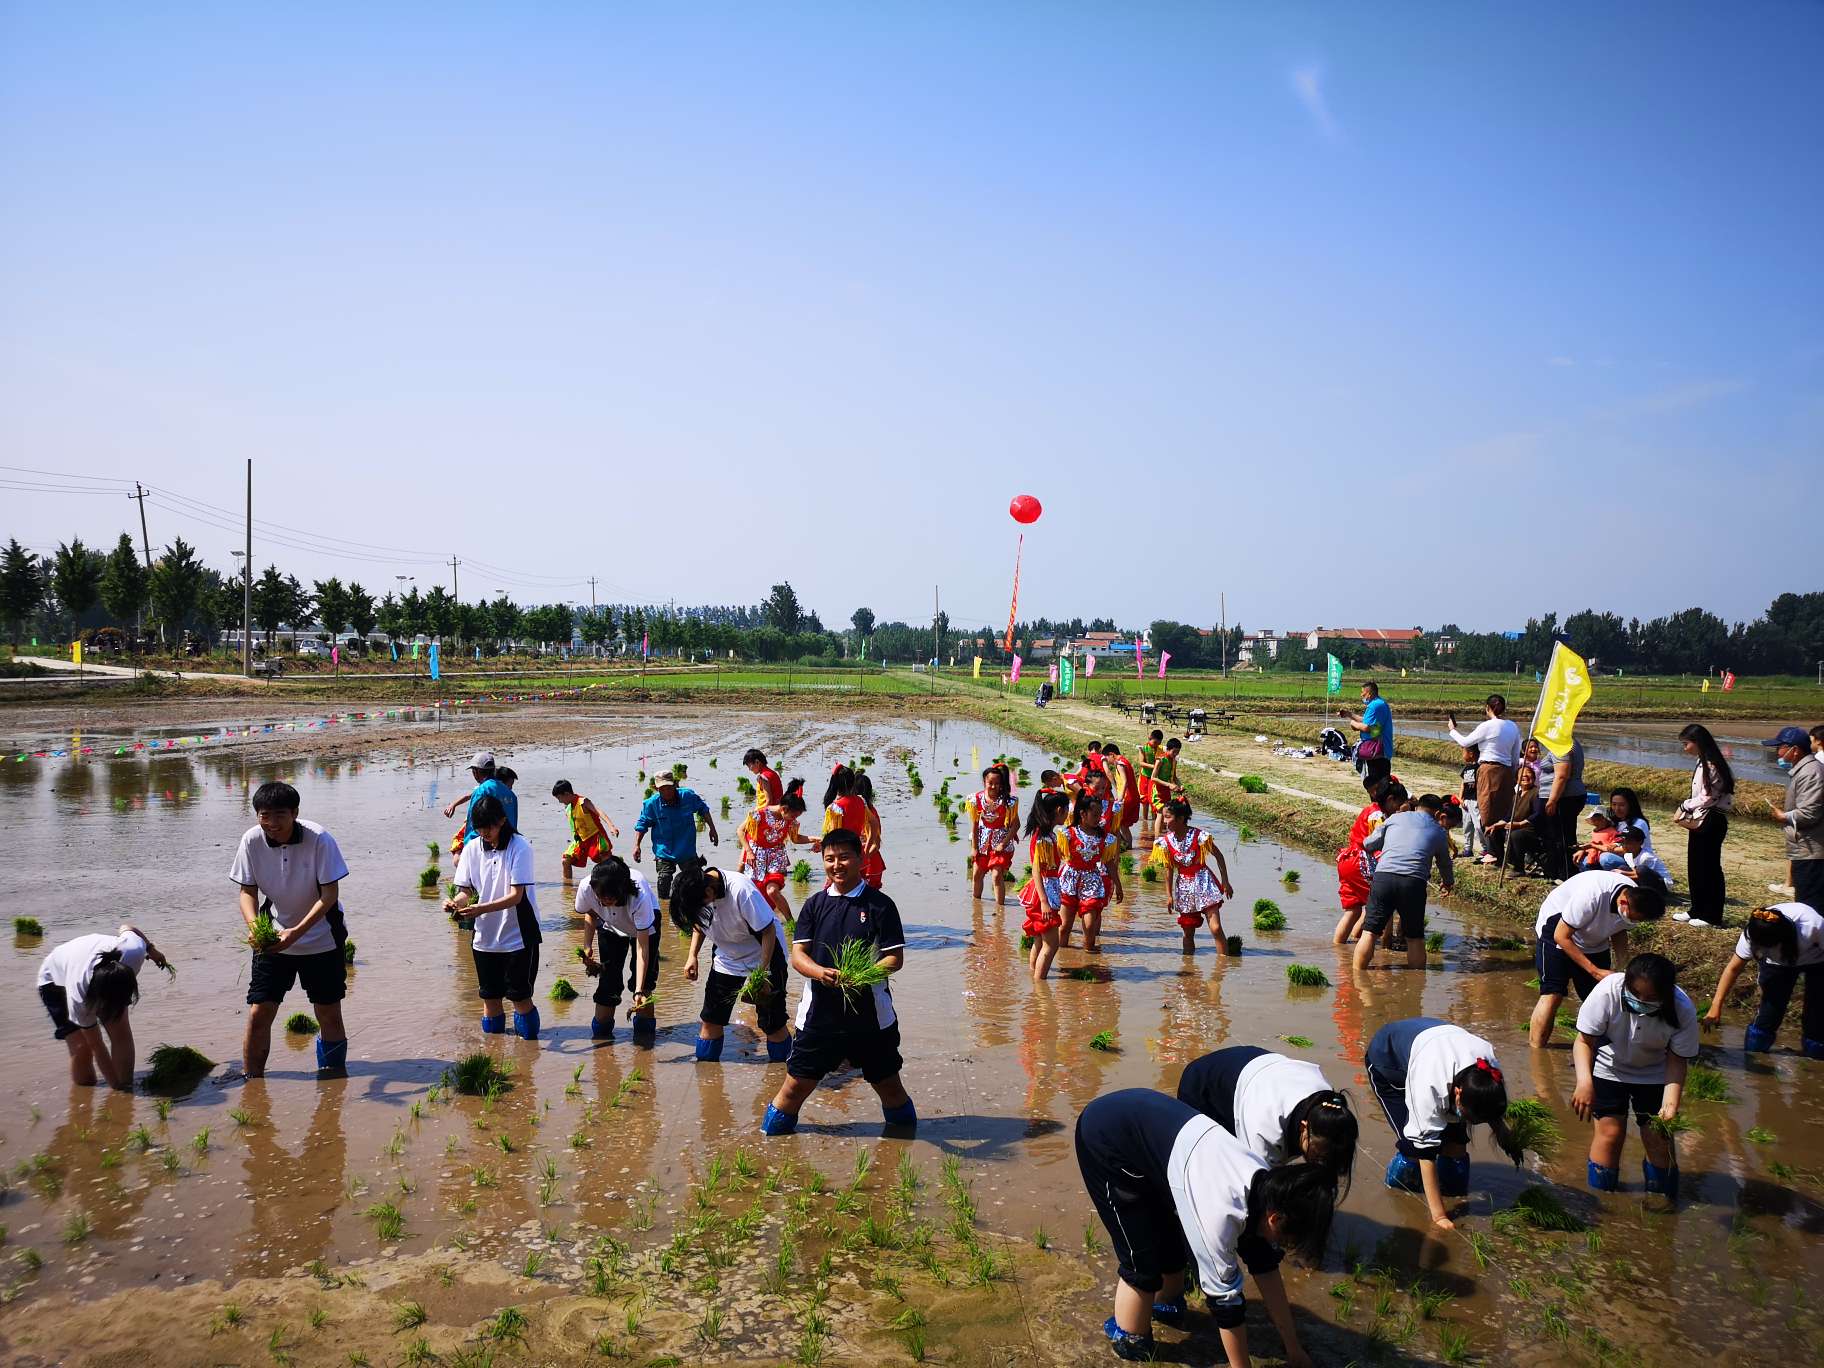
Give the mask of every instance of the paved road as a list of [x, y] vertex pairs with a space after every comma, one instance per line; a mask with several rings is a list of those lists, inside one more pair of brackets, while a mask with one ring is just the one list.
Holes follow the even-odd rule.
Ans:
[[[22, 663], [35, 665], [61, 674], [75, 675], [79, 669], [71, 661], [53, 658], [19, 655], [14, 658]], [[163, 677], [238, 682], [249, 682], [238, 674], [154, 670], [149, 672]], [[85, 662], [80, 670], [84, 675], [96, 674], [119, 677], [133, 677], [143, 672], [134, 668]], [[261, 679], [251, 682], [266, 682]]]

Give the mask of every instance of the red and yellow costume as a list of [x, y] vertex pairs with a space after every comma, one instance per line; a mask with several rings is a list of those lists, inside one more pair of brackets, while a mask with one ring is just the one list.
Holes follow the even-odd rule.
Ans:
[[563, 856], [570, 864], [579, 866], [586, 860], [595, 864], [605, 860], [612, 854], [612, 845], [605, 829], [598, 820], [592, 808], [580, 795], [566, 806], [572, 839]]
[[1025, 934], [1036, 937], [1061, 927], [1060, 900], [1061, 896], [1059, 872], [1062, 859], [1055, 834], [1042, 837], [1035, 833], [1030, 843], [1029, 852], [1032, 868], [1031, 879], [1038, 889], [1036, 904], [1028, 913], [1023, 924]]
[[1085, 915], [1102, 910], [1107, 905], [1108, 893], [1105, 875], [1105, 862], [1109, 845], [1119, 845], [1114, 839], [1099, 832], [1090, 832], [1073, 825], [1058, 835], [1057, 846], [1062, 862], [1059, 877], [1060, 905]]
[[1169, 865], [1173, 878], [1171, 902], [1179, 927], [1189, 930], [1200, 926], [1205, 913], [1219, 909], [1225, 900], [1213, 873], [1204, 862], [1214, 843], [1213, 838], [1199, 828], [1189, 827], [1182, 838], [1175, 836], [1168, 830], [1161, 833], [1149, 858], [1155, 863]]
[[789, 876], [791, 861], [787, 851], [787, 842], [797, 820], [789, 813], [766, 805], [755, 809], [744, 822], [741, 833], [750, 850], [749, 870], [751, 878], [765, 891], [775, 891], [783, 888]]
[[884, 858], [878, 846], [879, 821], [877, 812], [872, 806], [864, 804], [868, 821], [876, 833], [876, 846], [871, 850], [865, 849], [867, 835], [864, 830], [864, 856], [863, 874], [864, 880], [868, 885], [877, 890], [882, 887], [885, 867]]
[[967, 811], [978, 828], [975, 862], [978, 873], [1010, 870], [1019, 826], [1018, 799], [1011, 795], [996, 799], [981, 790], [968, 800]]
[[1125, 756], [1118, 754], [1110, 760], [1105, 760], [1105, 770], [1110, 773], [1115, 797], [1119, 806], [1119, 828], [1129, 828], [1138, 821], [1140, 806], [1139, 782], [1132, 764]]
[[885, 866], [878, 850], [867, 854], [871, 810], [861, 797], [852, 794], [839, 797], [824, 812], [823, 835], [840, 828], [855, 832], [863, 843], [864, 855], [863, 876], [871, 887], [880, 888]]

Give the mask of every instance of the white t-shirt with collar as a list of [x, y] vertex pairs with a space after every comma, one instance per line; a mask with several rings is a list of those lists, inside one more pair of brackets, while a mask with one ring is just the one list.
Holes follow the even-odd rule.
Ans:
[[[303, 920], [317, 900], [322, 886], [346, 878], [349, 872], [336, 841], [320, 824], [297, 818], [291, 840], [283, 846], [272, 844], [258, 825], [244, 832], [229, 872], [229, 878], [242, 887], [254, 886], [270, 905], [270, 915], [277, 926], [286, 930]], [[281, 953], [298, 957], [336, 950], [334, 934], [326, 913], [303, 936]]]
[[1587, 955], [1609, 950], [1613, 936], [1629, 929], [1631, 924], [1615, 905], [1618, 890], [1636, 888], [1635, 880], [1614, 871], [1585, 871], [1574, 875], [1556, 888], [1544, 899], [1536, 920], [1535, 935], [1544, 940], [1546, 924], [1554, 914], [1561, 916], [1563, 923], [1571, 928], [1573, 942]]
[[502, 850], [489, 849], [485, 839], [479, 836], [464, 843], [455, 877], [458, 886], [475, 890], [477, 903], [493, 902], [509, 896], [517, 885], [525, 888], [525, 903], [474, 916], [473, 949], [489, 953], [511, 953], [527, 946], [521, 919], [522, 912], [536, 925], [534, 859], [529, 843], [517, 831]]
[[123, 963], [137, 976], [147, 956], [147, 943], [138, 932], [122, 927], [119, 935], [93, 934], [76, 938], [54, 948], [41, 962], [36, 986], [59, 986], [65, 991], [66, 1008], [70, 1021], [80, 1028], [96, 1027], [99, 1021], [87, 998], [93, 972], [102, 954], [118, 949]]
[[1577, 1032], [1598, 1042], [1595, 1047], [1594, 1076], [1616, 1082], [1649, 1084], [1665, 1082], [1668, 1058], [1672, 1053], [1688, 1060], [1696, 1058], [1701, 1040], [1695, 1007], [1682, 989], [1674, 988], [1676, 1027], [1656, 1014], [1638, 1014], [1628, 1010], [1622, 996], [1626, 975], [1618, 972], [1601, 980], [1581, 1005], [1577, 1019]]
[[[1788, 902], [1769, 907], [1797, 926], [1797, 958], [1792, 967], [1804, 967], [1824, 963], [1824, 915], [1804, 903]], [[1752, 946], [1745, 931], [1739, 937], [1733, 954], [1742, 961], [1754, 960], [1784, 966], [1786, 961]]]
[[704, 934], [714, 947], [713, 966], [718, 973], [743, 977], [761, 966], [760, 935], [769, 924], [775, 927], [776, 944], [782, 948], [786, 945], [786, 933], [774, 909], [751, 878], [741, 873], [722, 871], [726, 893], [708, 905], [710, 918]]
[[650, 885], [642, 873], [630, 870], [632, 892], [625, 906], [603, 903], [586, 880], [579, 888], [575, 900], [575, 910], [578, 915], [594, 915], [603, 928], [618, 936], [630, 938], [637, 933], [643, 935], [653, 930], [657, 920], [658, 904]]

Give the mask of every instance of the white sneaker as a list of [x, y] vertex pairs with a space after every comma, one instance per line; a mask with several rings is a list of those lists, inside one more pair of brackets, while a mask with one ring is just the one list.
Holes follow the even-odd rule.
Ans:
[[1676, 922], [1689, 922], [1691, 918], [1689, 913], [1683, 910], [1673, 913], [1671, 919]]
[[1703, 928], [1710, 928], [1713, 924], [1704, 919], [1694, 916], [1686, 917], [1686, 922], [1689, 926]]
[[1768, 891], [1777, 894], [1782, 895], [1790, 899], [1796, 896], [1796, 890], [1792, 884], [1770, 883], [1767, 886]]

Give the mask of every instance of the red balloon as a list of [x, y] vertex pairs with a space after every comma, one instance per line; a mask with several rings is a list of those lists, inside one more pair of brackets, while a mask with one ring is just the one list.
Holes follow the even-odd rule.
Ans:
[[1042, 512], [1042, 506], [1039, 500], [1031, 495], [1022, 494], [1014, 497], [1010, 502], [1009, 511], [1012, 518], [1017, 522], [1028, 525], [1037, 521]]

